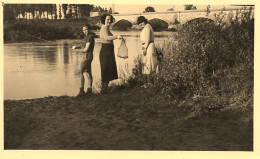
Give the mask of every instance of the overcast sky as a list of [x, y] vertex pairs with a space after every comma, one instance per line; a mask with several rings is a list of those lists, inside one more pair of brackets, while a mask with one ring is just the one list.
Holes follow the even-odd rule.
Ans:
[[[174, 8], [175, 11], [179, 11], [184, 10], [184, 4], [180, 5], [176, 5], [170, 4], [166, 5], [166, 4], [146, 4], [114, 4], [115, 8], [115, 11], [121, 14], [125, 14], [130, 13], [130, 14], [137, 13], [142, 13], [148, 5], [154, 7], [155, 11], [158, 12], [164, 12], [168, 10], [166, 9]], [[221, 8], [220, 9], [224, 8], [228, 8], [231, 6], [225, 5], [211, 5], [211, 9]], [[112, 9], [112, 4], [93, 4], [96, 6], [100, 6], [108, 9], [111, 7]], [[196, 5], [196, 6], [198, 10], [202, 9], [206, 9], [207, 5]]]

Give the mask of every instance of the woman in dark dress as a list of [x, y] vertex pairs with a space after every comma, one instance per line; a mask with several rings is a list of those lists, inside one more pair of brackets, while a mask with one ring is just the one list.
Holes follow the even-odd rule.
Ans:
[[122, 37], [120, 36], [115, 36], [111, 33], [109, 28], [111, 24], [114, 20], [113, 16], [109, 14], [107, 14], [102, 16], [101, 17], [101, 23], [103, 24], [100, 30], [100, 37], [101, 45], [100, 56], [101, 76], [102, 85], [101, 86], [101, 93], [107, 93], [108, 91], [108, 86], [109, 82], [115, 79], [118, 79], [117, 68], [114, 51], [114, 47], [113, 40], [118, 39], [122, 39]]

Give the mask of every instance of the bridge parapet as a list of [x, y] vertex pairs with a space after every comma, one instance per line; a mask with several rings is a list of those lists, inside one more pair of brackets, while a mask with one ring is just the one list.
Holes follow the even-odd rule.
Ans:
[[[129, 21], [133, 24], [135, 24], [137, 19], [137, 17], [142, 16], [146, 17], [149, 20], [156, 18], [163, 20], [169, 24], [169, 25], [177, 21], [180, 23], [178, 24], [183, 24], [190, 20], [197, 18], [208, 18], [214, 20], [215, 20], [215, 15], [222, 13], [227, 15], [226, 18], [229, 16], [230, 18], [230, 16], [234, 18], [237, 10], [241, 10], [241, 6], [240, 8], [228, 9], [224, 10], [222, 9], [214, 10], [210, 10], [210, 12], [208, 14], [206, 10], [190, 10], [175, 12], [176, 11], [160, 12], [154, 12], [135, 14], [113, 14], [114, 17], [116, 22], [122, 19], [128, 20]], [[252, 9], [253, 13], [254, 11], [254, 7]], [[249, 8], [246, 8], [246, 10], [249, 10]]]

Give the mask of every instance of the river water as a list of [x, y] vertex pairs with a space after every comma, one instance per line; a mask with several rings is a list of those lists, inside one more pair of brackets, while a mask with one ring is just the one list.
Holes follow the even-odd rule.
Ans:
[[[34, 42], [14, 43], [4, 44], [4, 99], [26, 99], [39, 98], [49, 96], [62, 96], [60, 95], [76, 96], [79, 90], [80, 82], [77, 72], [78, 66], [82, 58], [82, 54], [78, 53], [70, 48], [75, 45], [78, 46], [84, 46], [84, 40], [70, 40], [66, 39], [64, 40], [58, 40], [54, 42]], [[112, 82], [117, 84], [123, 81], [124, 77], [130, 74], [134, 64], [134, 60], [141, 52], [141, 47], [139, 35], [141, 31], [122, 32], [116, 31], [112, 31], [114, 35], [125, 35], [129, 58], [124, 59], [116, 57], [117, 68], [119, 76], [119, 80], [115, 80]], [[100, 91], [101, 76], [99, 58], [99, 53], [101, 46], [99, 39], [97, 37], [95, 40], [94, 56], [92, 64], [93, 84], [93, 88], [96, 93]], [[155, 45], [162, 45], [163, 41], [172, 40], [172, 38], [175, 33], [173, 32], [155, 32]], [[114, 40], [115, 54], [117, 54], [117, 50], [121, 43], [121, 40]]]

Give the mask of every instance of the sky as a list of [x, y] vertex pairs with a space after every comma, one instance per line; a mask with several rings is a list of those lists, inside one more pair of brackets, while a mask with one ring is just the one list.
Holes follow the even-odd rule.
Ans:
[[[121, 14], [132, 13], [142, 13], [145, 9], [147, 6], [151, 6], [154, 7], [155, 11], [159, 12], [166, 11], [168, 11], [166, 10], [173, 7], [173, 5], [155, 5], [151, 4], [153, 5], [147, 4], [127, 4], [129, 5], [123, 4], [114, 4], [115, 6], [115, 11]], [[111, 7], [112, 9], [112, 4], [106, 4], [108, 5], [102, 4], [99, 6], [106, 8], [110, 9], [109, 8]]]
[[[174, 11], [180, 11], [184, 10], [184, 4], [179, 5], [169, 4], [114, 4], [115, 8], [115, 12], [117, 12], [120, 14], [135, 14], [142, 13], [145, 9], [148, 6], [152, 6], [155, 10], [157, 12], [164, 12], [168, 10], [166, 9], [174, 8]], [[225, 6], [225, 8], [229, 8], [231, 6], [227, 5], [223, 5], [224, 4], [220, 5], [211, 5], [211, 9], [214, 9], [218, 8], [223, 9]], [[101, 6], [101, 7], [109, 9], [111, 7], [112, 9], [112, 4], [94, 4], [94, 6]], [[203, 10], [207, 8], [207, 5], [194, 5], [196, 6], [198, 10], [203, 9]]]

